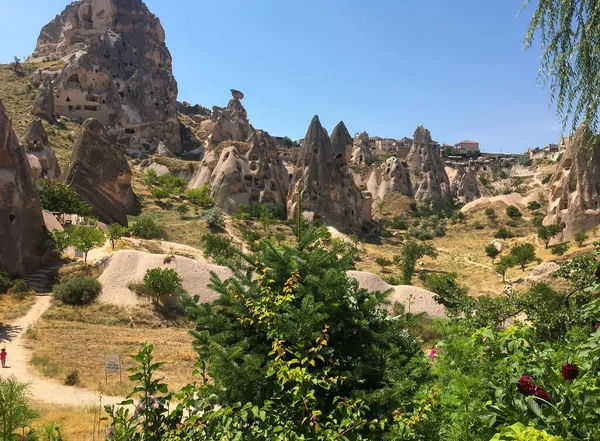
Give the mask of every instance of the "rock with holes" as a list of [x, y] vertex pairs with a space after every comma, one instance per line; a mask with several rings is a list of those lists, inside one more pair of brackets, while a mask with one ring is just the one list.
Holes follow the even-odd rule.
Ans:
[[582, 126], [576, 132], [567, 142], [566, 149], [548, 185], [548, 211], [543, 225], [558, 224], [563, 225], [563, 232], [562, 237], [557, 237], [556, 240], [571, 240], [576, 233], [585, 232], [600, 224], [600, 142], [594, 140], [591, 131]]
[[363, 132], [355, 135], [353, 139], [353, 148], [350, 162], [355, 165], [360, 165], [369, 164], [373, 159], [369, 143], [369, 136], [367, 132]]
[[21, 147], [12, 127], [11, 121], [1, 100], [0, 101], [0, 244], [0, 269], [14, 275], [21, 275], [25, 274], [40, 264], [40, 246], [45, 236], [44, 221], [33, 178], [25, 151]]
[[342, 157], [347, 165], [351, 160], [353, 149], [353, 139], [342, 120], [334, 129], [332, 133], [330, 138], [331, 144], [336, 160]]
[[[349, 173], [347, 164], [342, 157], [336, 157], [332, 148], [331, 141], [325, 130], [321, 125], [318, 116], [314, 116], [304, 139], [303, 146], [297, 161], [295, 174], [291, 183], [288, 198], [288, 217], [294, 217], [299, 209], [304, 217], [311, 219], [321, 218], [327, 225], [335, 227], [341, 231], [358, 231], [371, 221], [372, 199], [362, 194]], [[299, 201], [299, 191], [303, 192]]]
[[105, 127], [100, 121], [93, 119], [88, 119], [83, 124], [71, 156], [69, 165], [65, 171], [63, 179], [64, 183], [74, 189], [79, 195], [81, 199], [91, 204], [93, 209], [93, 214], [102, 222], [108, 224], [116, 222], [126, 226], [128, 207], [136, 200], [131, 185], [131, 171], [127, 161], [114, 137], [110, 135]]
[[200, 188], [204, 186], [208, 186], [209, 194], [215, 198], [215, 203], [223, 210], [228, 213], [235, 212], [239, 204], [265, 203], [270, 206], [277, 204], [285, 204], [289, 185], [288, 172], [281, 159], [273, 141], [267, 132], [258, 130], [253, 132], [248, 142], [224, 142], [208, 149], [198, 169], [188, 184], [188, 188]]
[[418, 126], [415, 132], [413, 144], [407, 156], [406, 161], [409, 172], [410, 180], [414, 197], [417, 202], [426, 206], [430, 206], [439, 205], [445, 197], [450, 196], [450, 183], [447, 175], [436, 144], [432, 139], [429, 131], [422, 126]]
[[411, 196], [412, 192], [411, 185], [408, 174], [400, 158], [396, 157], [391, 157], [386, 160], [372, 172], [367, 182], [367, 188], [374, 200], [383, 200], [385, 196], [391, 193], [400, 193], [407, 196]]
[[55, 99], [53, 83], [50, 79], [46, 78], [40, 84], [37, 95], [32, 104], [31, 113], [35, 116], [51, 121], [54, 119], [54, 113]]
[[488, 191], [478, 178], [474, 166], [470, 165], [460, 165], [450, 185], [452, 195], [457, 198], [460, 203], [467, 203], [486, 196], [490, 196]]
[[247, 117], [247, 113], [240, 100], [245, 96], [240, 92], [232, 89], [232, 98], [226, 107], [213, 106], [212, 116], [210, 120], [205, 120], [201, 122], [201, 128], [205, 133], [209, 143], [214, 146], [224, 141], [248, 141], [253, 134], [254, 130]]
[[[142, 0], [79, 0], [69, 4], [64, 11], [42, 29], [34, 52], [30, 59], [37, 62], [45, 57], [59, 57], [65, 64], [54, 80], [54, 113], [74, 119], [95, 118], [109, 127], [111, 132], [125, 144], [135, 135], [150, 144], [154, 138], [161, 140], [172, 152], [179, 152], [181, 147], [176, 107], [177, 85], [172, 73], [171, 56], [165, 44], [165, 34], [158, 18], [150, 12]], [[136, 150], [145, 144], [134, 138], [131, 149]], [[38, 101], [43, 102], [41, 92]]]
[[25, 148], [35, 179], [46, 178], [53, 180], [59, 180], [61, 175], [60, 167], [53, 150], [49, 143], [47, 135], [43, 125], [40, 119], [36, 117], [29, 125], [23, 138], [22, 144]]

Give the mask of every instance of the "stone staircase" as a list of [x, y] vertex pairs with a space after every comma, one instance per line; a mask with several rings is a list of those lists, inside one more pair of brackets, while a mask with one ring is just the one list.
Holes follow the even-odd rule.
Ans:
[[38, 270], [26, 277], [26, 279], [29, 284], [35, 291], [37, 295], [46, 296], [50, 294], [56, 277], [58, 275], [58, 271], [64, 264], [48, 264], [38, 269]]

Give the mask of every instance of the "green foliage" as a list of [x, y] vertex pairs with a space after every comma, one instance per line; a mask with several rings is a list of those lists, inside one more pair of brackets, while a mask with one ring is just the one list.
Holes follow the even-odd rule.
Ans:
[[87, 256], [89, 251], [94, 248], [103, 245], [105, 240], [105, 235], [103, 231], [93, 226], [80, 225], [76, 225], [67, 229], [69, 240], [69, 244], [77, 250], [82, 251], [84, 255], [84, 264], [87, 264]]
[[92, 206], [86, 202], [81, 201], [78, 194], [72, 189], [66, 185], [58, 183], [54, 183], [47, 179], [38, 179], [36, 183], [39, 189], [38, 194], [42, 208], [54, 213], [65, 214], [76, 214], [82, 216], [90, 216], [92, 212]]
[[24, 73], [20, 58], [16, 56], [13, 57], [13, 62], [10, 63], [12, 69], [16, 76], [23, 76]]
[[519, 265], [524, 273], [527, 264], [536, 260], [535, 247], [530, 243], [522, 243], [514, 246], [511, 250], [510, 254], [515, 265]]
[[212, 228], [220, 226], [223, 222], [222, 212], [218, 207], [214, 207], [209, 209], [204, 212], [204, 218], [208, 226]]
[[9, 275], [6, 271], [0, 270], [0, 293], [4, 293], [9, 289], [11, 284]]
[[155, 222], [152, 218], [148, 217], [140, 217], [136, 221], [131, 228], [131, 233], [136, 237], [144, 239], [158, 239], [162, 237], [163, 233], [162, 226]]
[[294, 146], [294, 143], [289, 137], [285, 136], [284, 138], [283, 136], [282, 142], [285, 147], [290, 148]]
[[515, 265], [514, 260], [511, 256], [502, 256], [500, 260], [494, 267], [495, 271], [501, 275], [502, 277], [503, 283], [505, 280], [506, 272], [512, 267]]
[[500, 250], [495, 246], [496, 245], [492, 243], [488, 245], [485, 248], [486, 255], [492, 259], [492, 264], [494, 264], [495, 258], [500, 254]]
[[117, 223], [113, 223], [109, 225], [108, 233], [108, 237], [111, 243], [111, 246], [114, 251], [115, 248], [115, 242], [120, 239], [129, 232], [128, 228], [124, 227]]
[[490, 441], [565, 441], [561, 437], [549, 435], [547, 432], [536, 429], [532, 427], [527, 427], [520, 423], [516, 423], [503, 429], [500, 433], [496, 434]]
[[496, 213], [494, 209], [490, 207], [488, 208], [486, 208], [484, 212], [485, 215], [492, 220], [496, 218]]
[[543, 183], [541, 184], [545, 184], [549, 183], [551, 178], [552, 178], [552, 174], [549, 174], [547, 175], [543, 178], [541, 182]]
[[163, 269], [159, 268], [154, 268], [152, 269], [148, 269], [145, 274], [143, 280], [143, 284], [145, 288], [152, 291], [156, 296], [155, 303], [159, 303], [161, 295], [182, 294], [185, 292], [182, 284], [182, 279], [174, 269], [170, 268]]
[[535, 211], [540, 209], [541, 208], [541, 204], [538, 202], [536, 201], [532, 201], [528, 203], [527, 208], [531, 211]]
[[387, 267], [392, 264], [392, 261], [390, 259], [383, 257], [377, 257], [375, 261], [376, 264], [381, 267], [381, 270], [384, 271], [386, 267]]
[[434, 237], [443, 237], [446, 233], [446, 224], [445, 220], [437, 215], [433, 215], [421, 220], [418, 224], [416, 228], [409, 228], [409, 235], [416, 238], [420, 240], [430, 240]]
[[215, 264], [225, 265], [237, 256], [235, 247], [231, 243], [231, 241], [228, 237], [207, 233], [201, 236], [201, 244], [206, 258], [211, 258]]
[[236, 212], [233, 217], [235, 219], [249, 219], [251, 218], [260, 220], [262, 217], [266, 216], [268, 211], [272, 219], [286, 220], [287, 212], [285, 205], [280, 203], [275, 204], [272, 206], [262, 203], [248, 205], [244, 204], [239, 204]]
[[505, 227], [500, 227], [496, 233], [494, 234], [494, 238], [499, 239], [508, 239], [514, 237], [514, 235], [510, 230]]
[[435, 293], [434, 299], [445, 307], [449, 316], [457, 316], [472, 311], [473, 300], [468, 296], [466, 288], [460, 286], [456, 280], [458, 275], [455, 273], [446, 274], [442, 273], [432, 273], [424, 278], [424, 284], [425, 288]]
[[161, 188], [167, 190], [169, 194], [181, 194], [186, 185], [186, 181], [183, 178], [175, 176], [169, 173], [166, 173], [159, 176], [157, 180], [157, 185]]
[[576, 233], [574, 237], [575, 242], [577, 243], [578, 247], [582, 247], [584, 242], [589, 239], [589, 236], [587, 234], [583, 233]]
[[551, 225], [539, 227], [538, 232], [538, 236], [545, 244], [545, 248], [548, 248], [550, 241], [558, 234], [562, 232], [562, 227], [557, 224], [551, 224]]
[[51, 247], [54, 251], [59, 258], [63, 253], [70, 245], [70, 240], [68, 231], [64, 231], [54, 230], [51, 234]]
[[517, 163], [524, 166], [530, 166], [532, 165], [532, 161], [529, 155], [525, 154], [521, 155], [517, 158]]
[[0, 378], [0, 439], [3, 441], [10, 441], [17, 440], [19, 435], [14, 432], [25, 430], [39, 416], [37, 412], [29, 407], [28, 403], [29, 393], [29, 384], [18, 382], [14, 376]]
[[28, 293], [31, 289], [31, 288], [28, 282], [24, 279], [17, 279], [12, 282], [11, 292], [16, 293]]
[[171, 194], [167, 189], [161, 188], [155, 187], [157, 188], [152, 188], [150, 191], [153, 198], [160, 200], [165, 199], [171, 196]]
[[408, 230], [409, 226], [407, 222], [403, 219], [398, 216], [394, 216], [388, 223], [388, 227], [392, 229], [399, 230]]
[[532, 222], [533, 226], [538, 227], [538, 228], [543, 226], [543, 221], [545, 217], [543, 214], [541, 214], [535, 213], [534, 215], [533, 213]]
[[522, 217], [522, 214], [518, 208], [512, 205], [509, 205], [506, 209], [506, 215], [511, 218], [518, 218]]
[[66, 375], [64, 383], [65, 385], [74, 386], [79, 384], [79, 372], [77, 369], [73, 369]]
[[400, 258], [400, 267], [401, 273], [400, 277], [403, 284], [410, 285], [412, 284], [412, 277], [414, 273], [417, 260], [423, 257], [428, 256], [433, 259], [437, 258], [437, 251], [434, 246], [430, 244], [420, 243], [412, 241], [407, 241], [401, 249]]
[[193, 204], [205, 209], [213, 207], [215, 203], [214, 198], [209, 195], [208, 185], [205, 185], [197, 189], [189, 189], [185, 191], [185, 195]]
[[101, 289], [101, 285], [97, 280], [90, 277], [79, 277], [70, 279], [65, 282], [53, 286], [53, 297], [69, 305], [86, 305], [92, 303], [98, 296]]
[[567, 243], [560, 243], [553, 246], [552, 245], [551, 252], [552, 254], [560, 256], [564, 255], [568, 250], [569, 248], [569, 244]]
[[185, 215], [189, 212], [189, 206], [185, 204], [182, 204], [177, 207], [177, 210], [180, 215], [180, 219], [184, 219]]

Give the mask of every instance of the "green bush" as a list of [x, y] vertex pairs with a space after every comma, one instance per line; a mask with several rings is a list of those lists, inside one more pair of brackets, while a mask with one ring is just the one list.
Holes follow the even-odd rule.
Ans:
[[133, 225], [131, 228], [131, 233], [136, 237], [144, 239], [157, 239], [162, 237], [163, 231], [162, 227], [151, 218], [149, 217], [140, 217]]
[[151, 290], [156, 296], [156, 302], [158, 303], [161, 296], [171, 294], [180, 294], [184, 292], [182, 282], [183, 280], [175, 270], [170, 268], [166, 269], [156, 268], [148, 269], [143, 279], [143, 284], [145, 288]]
[[496, 213], [494, 209], [490, 207], [485, 209], [484, 213], [488, 218], [493, 219], [496, 217]]
[[576, 244], [577, 242], [578, 247], [582, 247], [584, 242], [589, 239], [589, 236], [587, 234], [583, 233], [576, 233], [574, 237]]
[[3, 271], [0, 271], [0, 293], [5, 293], [10, 287], [10, 278], [7, 272]]
[[78, 384], [79, 382], [79, 371], [76, 369], [72, 369], [67, 375], [64, 382], [65, 385], [74, 386]]
[[66, 185], [52, 182], [48, 179], [38, 179], [36, 183], [39, 189], [38, 194], [40, 202], [42, 208], [49, 211], [64, 214], [76, 214], [82, 216], [90, 216], [92, 212], [92, 206], [86, 202], [80, 200], [78, 193], [74, 190]]
[[156, 186], [157, 185], [166, 190], [171, 194], [180, 194], [186, 186], [186, 182], [183, 178], [177, 177], [169, 173], [166, 173], [158, 177]]
[[207, 209], [213, 207], [215, 202], [213, 197], [208, 194], [208, 186], [205, 185], [198, 189], [190, 189], [185, 192], [185, 196], [194, 204], [204, 209]]
[[400, 216], [396, 216], [388, 223], [388, 227], [395, 230], [408, 230], [409, 226], [407, 222], [399, 217]]
[[78, 278], [74, 278], [54, 286], [53, 291], [53, 296], [64, 303], [70, 305], [86, 305], [92, 303], [99, 295], [101, 288], [100, 283], [95, 279], [88, 277], [82, 277]]
[[214, 207], [204, 212], [204, 217], [206, 222], [209, 227], [216, 227], [222, 224], [223, 220], [221, 211], [218, 207]]
[[506, 215], [511, 218], [518, 218], [522, 217], [522, 214], [518, 208], [512, 205], [511, 205], [506, 208]]
[[532, 201], [528, 203], [527, 207], [530, 211], [534, 211], [539, 209], [541, 208], [541, 204], [539, 202], [535, 201]]
[[568, 251], [569, 247], [568, 243], [560, 243], [560, 244], [553, 245], [551, 249], [551, 253], [554, 255], [562, 256], [563, 255]]
[[164, 199], [170, 197], [171, 193], [166, 189], [156, 187], [151, 189], [151, 194], [154, 198], [159, 200]]
[[202, 236], [200, 241], [206, 258], [212, 258], [215, 263], [219, 264], [223, 264], [226, 260], [234, 258], [237, 254], [234, 247], [231, 245], [231, 241], [228, 237], [207, 233]]
[[508, 239], [514, 237], [514, 234], [508, 229], [504, 227], [500, 227], [496, 233], [494, 234], [494, 238], [499, 239]]
[[12, 285], [11, 292], [16, 293], [26, 293], [30, 291], [31, 289], [30, 285], [28, 283], [25, 279], [17, 279], [13, 281]]

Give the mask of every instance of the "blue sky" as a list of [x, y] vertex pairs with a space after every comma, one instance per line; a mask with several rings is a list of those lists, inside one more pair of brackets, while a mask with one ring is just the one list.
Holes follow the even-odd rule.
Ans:
[[[225, 105], [230, 97], [229, 89], [235, 88], [245, 92], [244, 104], [252, 124], [278, 136], [303, 137], [313, 115], [318, 114], [329, 132], [342, 119], [352, 134], [363, 130], [372, 135], [399, 138], [412, 135], [416, 126], [422, 124], [430, 130], [435, 141], [454, 144], [464, 139], [478, 139], [484, 151], [521, 152], [529, 146], [534, 147], [557, 141], [562, 131], [553, 107], [549, 106], [548, 91], [536, 85], [540, 52], [538, 47], [524, 51], [523, 40], [533, 5], [518, 15], [523, 0], [488, 1], [484, 0], [375, 0], [369, 3], [357, 0], [298, 1], [264, 0], [231, 0], [224, 2], [200, 0], [146, 0], [147, 7], [161, 19], [173, 59], [174, 73], [179, 85], [179, 100], [206, 106]], [[24, 57], [32, 52], [41, 27], [64, 9], [67, 0], [0, 0], [3, 12], [0, 21], [0, 62], [9, 62], [13, 55]]]

